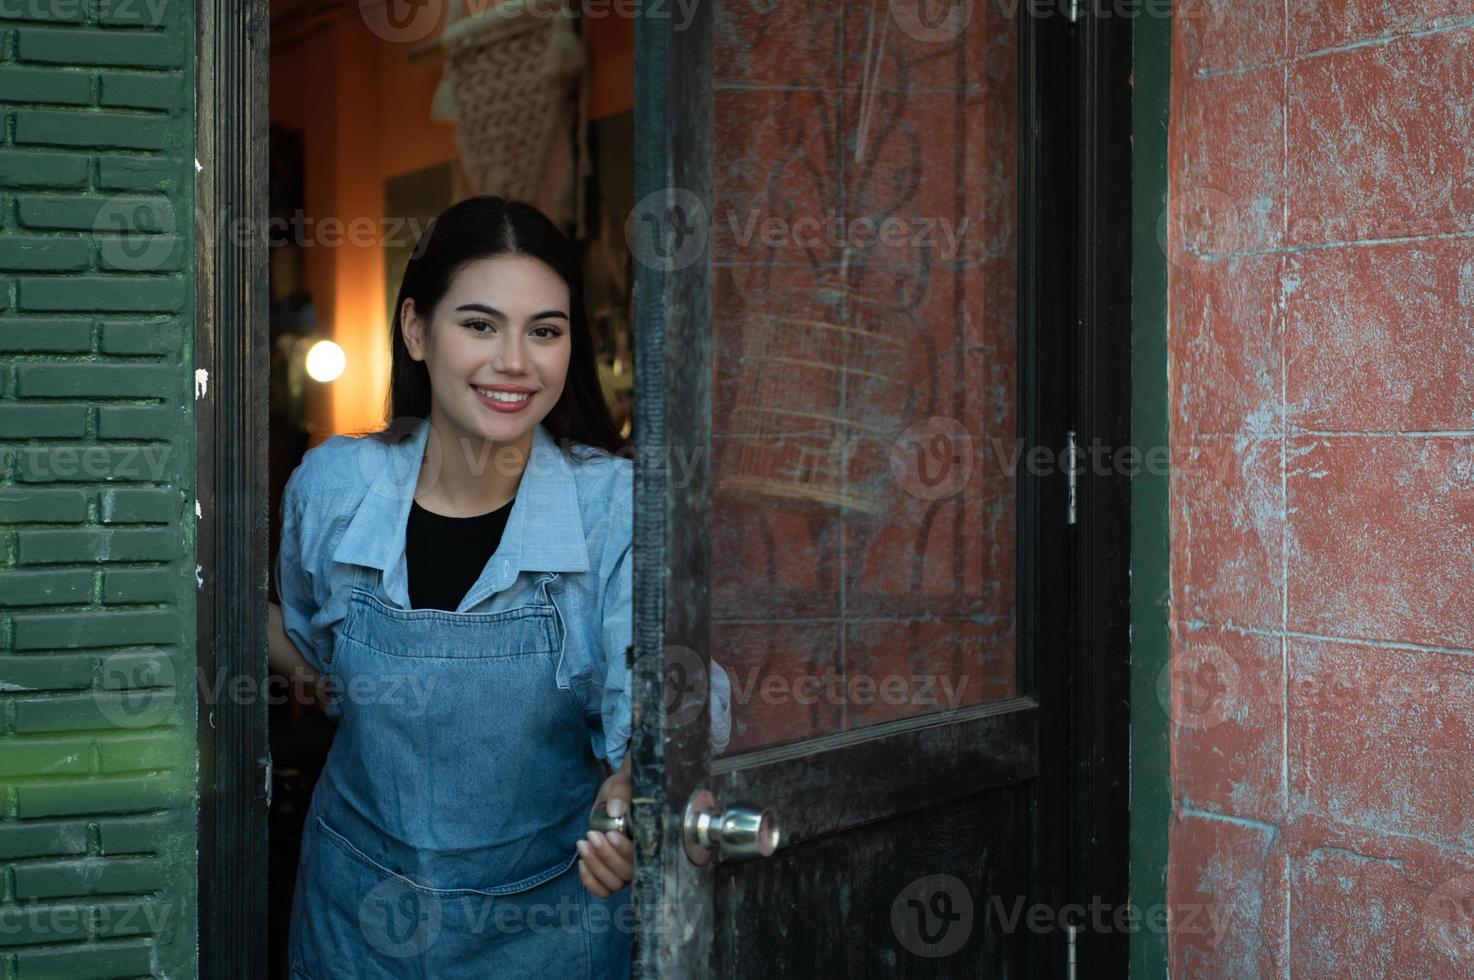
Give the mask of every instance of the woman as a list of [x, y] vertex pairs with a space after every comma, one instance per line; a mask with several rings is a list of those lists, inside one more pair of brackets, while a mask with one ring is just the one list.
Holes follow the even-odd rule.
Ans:
[[[600, 391], [575, 248], [553, 223], [531, 205], [480, 196], [455, 204], [434, 221], [406, 267], [393, 322], [389, 428], [366, 438], [334, 437], [307, 453], [285, 488], [272, 663], [286, 675], [320, 673], [340, 726], [307, 814], [292, 917], [290, 957], [294, 977], [620, 977], [628, 972], [633, 843], [624, 835], [587, 830], [592, 803], [623, 813], [630, 795], [628, 647], [631, 641], [632, 467]], [[729, 682], [714, 670], [712, 725], [716, 750], [726, 745]]]

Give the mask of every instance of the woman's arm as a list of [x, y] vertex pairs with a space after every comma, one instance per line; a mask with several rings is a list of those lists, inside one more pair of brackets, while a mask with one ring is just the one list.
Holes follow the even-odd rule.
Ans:
[[320, 675], [304, 658], [286, 634], [281, 609], [276, 603], [269, 603], [268, 650], [268, 660], [271, 669], [287, 678], [293, 691], [304, 688], [316, 695], [319, 690]]

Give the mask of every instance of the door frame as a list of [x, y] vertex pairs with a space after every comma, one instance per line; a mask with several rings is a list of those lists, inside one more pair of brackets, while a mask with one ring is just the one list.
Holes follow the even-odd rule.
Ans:
[[[1117, 454], [1133, 446], [1132, 280], [1134, 195], [1133, 172], [1133, 18], [1085, 14], [1077, 24], [1074, 97], [1078, 105], [1077, 275], [1076, 428], [1086, 449], [1096, 440], [1112, 450], [1109, 470], [1084, 472], [1079, 480], [1073, 674], [1083, 680], [1070, 692], [1071, 756], [1076, 761], [1071, 792], [1073, 822], [1070, 902], [1084, 903], [1103, 896], [1114, 910], [1130, 903], [1130, 819], [1132, 688], [1131, 581], [1133, 480]], [[1112, 927], [1102, 932], [1087, 925], [1078, 937], [1077, 961], [1089, 976], [1128, 976], [1131, 933]]]
[[[200, 702], [199, 942], [201, 976], [266, 975], [267, 824], [271, 781], [265, 698], [206, 700], [220, 678], [248, 677], [265, 691], [267, 549], [267, 326], [266, 243], [269, 21], [266, 0], [206, 0], [197, 5], [197, 110], [195, 367], [210, 379], [195, 404], [197, 455], [198, 651]], [[1063, 713], [1045, 713], [1040, 740], [1064, 739], [1068, 807], [1041, 816], [1070, 847], [1040, 860], [1068, 862], [1069, 894], [1047, 897], [1056, 910], [1071, 901], [1127, 901], [1130, 821], [1127, 794], [1132, 702], [1145, 702], [1145, 681], [1130, 687], [1131, 481], [1120, 474], [1098, 477], [1085, 473], [1079, 483], [1074, 615], [1054, 640], [1066, 644], [1075, 676]], [[1070, 296], [1072, 336], [1062, 338], [1077, 366], [1075, 430], [1086, 448], [1094, 436], [1113, 448], [1131, 445], [1131, 253], [1150, 239], [1139, 229], [1133, 242], [1131, 127], [1132, 19], [1087, 17], [1074, 26], [1074, 64], [1049, 73], [1052, 96], [1076, 107], [1068, 119], [1078, 138], [1099, 152], [1082, 154], [1077, 174], [1050, 176], [1051, 200], [1065, 187], [1078, 248], [1072, 259], [1058, 245], [1039, 257], [1040, 272], [1070, 268], [1078, 286]], [[706, 419], [673, 418], [661, 398], [671, 344], [703, 353], [685, 367], [709, 366], [710, 267], [699, 262], [671, 273], [636, 264], [637, 384], [646, 393], [640, 459], [657, 463], [676, 435], [683, 445], [711, 448]], [[711, 119], [711, 4], [698, 4], [693, 22], [679, 33], [673, 20], [636, 23], [660, 45], [635, 62], [636, 155], [660, 152], [665, 160], [710, 160], [709, 148], [678, 146], [681, 113]], [[638, 506], [640, 498], [664, 494], [661, 474], [644, 464], [637, 469], [636, 554], [637, 624], [683, 606], [693, 583], [668, 579], [660, 560], [666, 548], [693, 549], [709, 562], [706, 541], [680, 539], [680, 527], [705, 526], [706, 486], [698, 483], [667, 513]], [[664, 746], [636, 741], [633, 750], [640, 852], [679, 848], [680, 830], [650, 819], [695, 776], [665, 769]], [[668, 619], [662, 636], [636, 632], [635, 647], [656, 652], [633, 659], [636, 704], [657, 705], [664, 699], [665, 645], [692, 635], [692, 623]], [[1128, 934], [1080, 935], [1079, 963], [1103, 975], [1122, 975]], [[636, 167], [635, 201], [663, 187], [688, 187], [710, 198], [711, 172], [677, 163], [664, 175]], [[660, 918], [641, 914], [636, 937], [636, 970], [652, 975], [662, 951]], [[696, 942], [665, 954], [703, 963], [699, 923]], [[689, 738], [706, 735], [706, 706], [683, 728]], [[636, 876], [669, 876], [674, 870], [646, 861]], [[1040, 297], [1056, 294], [1039, 278], [1020, 284]], [[1061, 678], [1039, 677], [1041, 698]], [[1060, 493], [1058, 480], [1041, 498], [1047, 507]], [[710, 372], [698, 380], [709, 405]]]
[[198, 742], [199, 755], [198, 902], [199, 975], [205, 977], [267, 976], [268, 822], [271, 786], [267, 706], [268, 445], [269, 349], [266, 239], [268, 156], [268, 0], [202, 0], [197, 4], [196, 85], [196, 290], [194, 328], [196, 479]]

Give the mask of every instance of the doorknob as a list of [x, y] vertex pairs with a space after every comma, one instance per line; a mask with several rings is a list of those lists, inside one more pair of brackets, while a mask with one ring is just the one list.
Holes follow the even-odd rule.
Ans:
[[693, 792], [684, 814], [683, 833], [688, 858], [696, 865], [705, 865], [715, 847], [726, 859], [740, 859], [771, 856], [781, 843], [781, 829], [777, 816], [772, 810], [743, 803], [732, 803], [719, 811], [711, 792], [703, 788]]
[[[781, 844], [781, 829], [776, 815], [772, 810], [739, 803], [730, 805], [719, 812], [711, 793], [703, 788], [692, 793], [683, 818], [683, 836], [688, 857], [694, 864], [703, 865], [709, 860], [712, 849], [718, 848], [724, 858], [733, 859], [770, 856]], [[617, 831], [628, 836], [630, 832], [627, 813], [612, 817], [605, 806], [599, 806], [590, 815], [590, 828], [602, 832]]]

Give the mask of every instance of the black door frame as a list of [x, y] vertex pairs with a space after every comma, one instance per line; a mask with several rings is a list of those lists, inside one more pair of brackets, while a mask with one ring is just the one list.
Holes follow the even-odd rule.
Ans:
[[[1042, 222], [1033, 235], [1040, 251], [1020, 296], [1032, 296], [1044, 323], [1058, 325], [1058, 338], [1041, 336], [1040, 352], [1072, 365], [1074, 377], [1069, 405], [1037, 410], [1074, 434], [1077, 450], [1074, 500], [1066, 480], [1037, 495], [1047, 506], [1073, 511], [1074, 524], [1037, 523], [1047, 538], [1038, 554], [1067, 555], [1072, 569], [1068, 620], [1049, 626], [1043, 649], [1059, 652], [1044, 662], [1063, 669], [1038, 679], [1046, 710], [1042, 735], [1051, 796], [1066, 805], [1040, 815], [1042, 839], [1067, 843], [1040, 858], [1063, 865], [1041, 880], [1068, 884], [1045, 899], [1058, 917], [1067, 906], [1078, 906], [1075, 960], [1084, 976], [1128, 976], [1130, 933], [1116, 928], [1116, 911], [1129, 905], [1131, 652], [1130, 613], [1131, 483], [1125, 450], [1131, 446], [1132, 105], [1133, 19], [1081, 4], [1077, 20], [1058, 14], [1041, 21], [1031, 84], [1038, 85], [1037, 166], [1025, 169], [1040, 182], [1023, 188], [1022, 210]], [[1061, 968], [1069, 956], [1067, 933], [1050, 933], [1048, 960]]]
[[[266, 691], [268, 531], [268, 298], [266, 248], [268, 117], [268, 0], [204, 0], [196, 4], [196, 166], [195, 170], [196, 286], [194, 365], [208, 380], [195, 402], [198, 566], [197, 645], [198, 693], [199, 805], [197, 885], [199, 976], [209, 978], [267, 976], [267, 854], [271, 778]], [[250, 680], [240, 688], [257, 696], [232, 697], [236, 677]]]

